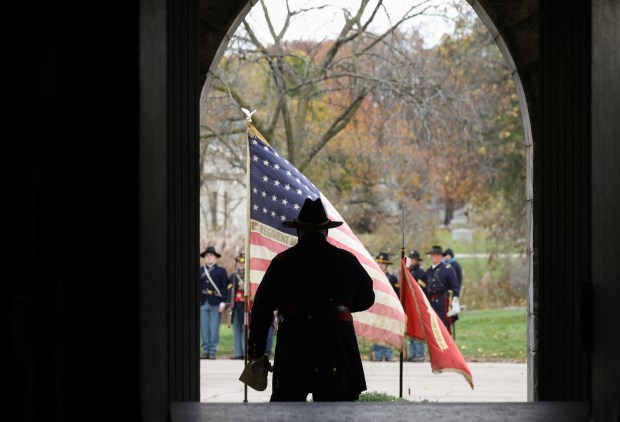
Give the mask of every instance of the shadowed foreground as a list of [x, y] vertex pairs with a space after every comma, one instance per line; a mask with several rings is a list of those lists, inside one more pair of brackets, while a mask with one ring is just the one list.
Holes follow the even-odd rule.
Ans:
[[457, 403], [416, 404], [398, 403], [310, 403], [266, 403], [260, 404], [248, 403], [242, 404], [220, 403], [215, 404], [197, 403], [172, 403], [171, 410], [171, 422], [194, 422], [211, 420], [260, 421], [353, 421], [357, 422], [389, 420], [424, 421], [436, 420], [481, 421], [526, 421], [530, 422], [543, 421], [585, 422], [588, 416], [588, 404], [579, 402], [498, 403], [461, 404]]

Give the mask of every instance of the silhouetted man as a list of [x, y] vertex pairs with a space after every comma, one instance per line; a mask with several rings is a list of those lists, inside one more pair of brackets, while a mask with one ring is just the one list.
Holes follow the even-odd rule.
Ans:
[[355, 401], [366, 388], [365, 379], [351, 312], [365, 311], [375, 302], [371, 278], [354, 255], [329, 243], [326, 238], [328, 229], [340, 226], [342, 222], [328, 220], [321, 199], [314, 200], [306, 199], [297, 218], [283, 222], [283, 226], [297, 228], [298, 244], [277, 255], [271, 262], [257, 291], [251, 312], [248, 351], [251, 360], [264, 359], [267, 334], [272, 323], [274, 310], [278, 310], [280, 318], [276, 343], [271, 401], [305, 401], [308, 394], [312, 393], [314, 401]]

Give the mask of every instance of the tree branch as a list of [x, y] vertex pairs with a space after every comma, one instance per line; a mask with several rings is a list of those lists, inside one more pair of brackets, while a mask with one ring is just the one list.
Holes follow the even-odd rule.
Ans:
[[298, 168], [302, 173], [312, 160], [325, 146], [330, 140], [346, 127], [353, 117], [355, 113], [362, 103], [367, 94], [366, 89], [362, 89], [361, 93], [354, 100], [337, 118], [321, 138], [318, 143], [311, 147], [310, 151], [303, 162]]

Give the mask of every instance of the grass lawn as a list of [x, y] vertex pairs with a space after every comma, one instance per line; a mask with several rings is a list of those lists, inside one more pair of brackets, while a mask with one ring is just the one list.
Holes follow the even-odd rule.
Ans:
[[[526, 356], [526, 309], [498, 309], [465, 311], [461, 313], [460, 318], [456, 325], [456, 344], [467, 361], [492, 361], [525, 362]], [[370, 344], [360, 338], [360, 350], [363, 358], [368, 358]], [[394, 349], [394, 357], [398, 358], [398, 353]]]
[[[462, 312], [456, 326], [456, 343], [467, 361], [496, 361], [525, 362], [526, 356], [526, 312], [524, 308], [514, 309], [470, 310]], [[221, 328], [218, 356], [232, 356], [232, 329], [224, 324]], [[360, 338], [359, 344], [363, 360], [369, 357], [370, 343]], [[396, 350], [393, 357], [398, 358]]]
[[467, 361], [513, 361], [524, 362], [526, 358], [526, 312], [524, 308], [512, 309], [475, 310], [463, 312], [456, 324], [456, 343]]

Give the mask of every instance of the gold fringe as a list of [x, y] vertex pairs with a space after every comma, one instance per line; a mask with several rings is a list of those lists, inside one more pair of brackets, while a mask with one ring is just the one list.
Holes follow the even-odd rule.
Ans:
[[474, 389], [473, 380], [471, 376], [467, 373], [464, 371], [457, 369], [453, 368], [435, 369], [433, 367], [432, 372], [436, 374], [437, 374], [445, 372], [452, 372], [461, 374], [466, 380], [472, 389], [473, 391]]

